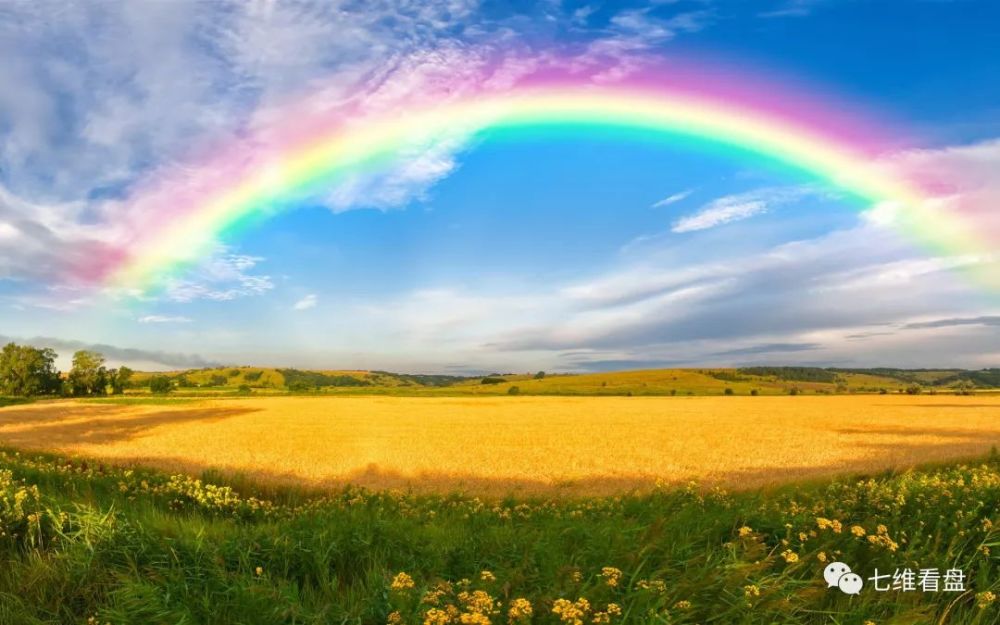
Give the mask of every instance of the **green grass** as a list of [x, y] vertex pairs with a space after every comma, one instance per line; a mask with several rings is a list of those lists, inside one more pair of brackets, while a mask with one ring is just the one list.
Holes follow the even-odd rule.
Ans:
[[[503, 603], [486, 617], [493, 623], [508, 623], [507, 606], [517, 597], [531, 602], [534, 623], [559, 623], [552, 609], [559, 599], [589, 600], [588, 624], [612, 602], [621, 607], [620, 623], [823, 623], [836, 624], [997, 623], [1000, 611], [982, 592], [1000, 592], [997, 558], [987, 551], [1000, 549], [1000, 461], [994, 456], [973, 464], [943, 466], [910, 473], [797, 485], [773, 491], [729, 494], [692, 488], [613, 498], [491, 501], [459, 496], [426, 496], [346, 490], [316, 500], [297, 490], [269, 490], [267, 500], [253, 498], [253, 482], [243, 479], [237, 489], [151, 471], [119, 469], [98, 463], [0, 451], [0, 624], [52, 623], [173, 624], [253, 624], [386, 623], [397, 610], [401, 623], [423, 623], [432, 605], [419, 602], [426, 590], [439, 589], [439, 610], [451, 603], [473, 623], [473, 601]], [[822, 558], [843, 560], [867, 577], [875, 569], [959, 567], [969, 576], [969, 593], [874, 592], [868, 587], [857, 598], [824, 588]], [[414, 588], [393, 591], [391, 581], [401, 571], [413, 577]], [[608, 585], [615, 572], [601, 574], [605, 566], [622, 571], [616, 585]], [[865, 530], [865, 537], [851, 533], [855, 524]]]

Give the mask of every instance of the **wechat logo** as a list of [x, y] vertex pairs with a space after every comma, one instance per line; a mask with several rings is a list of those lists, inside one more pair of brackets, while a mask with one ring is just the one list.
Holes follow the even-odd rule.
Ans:
[[852, 572], [851, 568], [843, 562], [834, 562], [827, 565], [824, 571], [824, 578], [828, 585], [828, 588], [836, 587], [846, 594], [853, 595], [859, 594], [863, 586], [863, 580], [860, 576]]

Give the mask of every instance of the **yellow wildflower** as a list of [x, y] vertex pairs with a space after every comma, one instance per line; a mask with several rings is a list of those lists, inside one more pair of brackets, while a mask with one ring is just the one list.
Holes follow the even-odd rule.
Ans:
[[741, 537], [747, 537], [753, 533], [753, 529], [748, 526], [741, 526], [738, 531], [738, 535]]
[[817, 554], [817, 559], [821, 562], [826, 562], [828, 558], [825, 552], [822, 551]]
[[622, 614], [622, 610], [619, 604], [615, 603], [609, 603], [606, 608], [606, 612], [610, 615], [615, 616], [619, 616]]
[[590, 602], [586, 599], [581, 597], [575, 603], [563, 598], [557, 599], [554, 603], [552, 609], [552, 613], [558, 616], [563, 623], [567, 623], [571, 625], [583, 625], [583, 619], [590, 613], [591, 609]]
[[400, 625], [404, 622], [402, 616], [399, 611], [392, 611], [388, 616], [387, 621], [387, 625]]
[[496, 581], [496, 577], [491, 571], [487, 570], [483, 570], [480, 574], [481, 581], [487, 582], [491, 582]]
[[605, 580], [606, 584], [611, 587], [618, 587], [622, 575], [622, 571], [614, 567], [603, 567], [602, 570], [601, 575]]
[[424, 625], [447, 625], [451, 620], [448, 614], [443, 610], [436, 608], [430, 608], [425, 615]]
[[760, 596], [760, 588], [756, 585], [753, 584], [744, 586], [744, 596], [748, 598], [752, 597], [756, 597]]
[[784, 551], [779, 555], [784, 559], [786, 563], [793, 563], [799, 561], [799, 556], [793, 551], [789, 549]]
[[258, 576], [262, 576], [263, 574], [263, 569], [261, 566], [257, 566], [255, 569], [255, 574]]
[[680, 600], [674, 604], [674, 608], [680, 610], [689, 610], [692, 606], [691, 602], [687, 600]]
[[534, 612], [530, 601], [524, 598], [516, 598], [511, 601], [509, 610], [508, 611], [508, 618], [511, 623], [515, 623], [521, 621], [529, 621]]
[[997, 597], [993, 592], [989, 591], [985, 591], [977, 594], [976, 597], [978, 607], [982, 609], [987, 607], [991, 604], [996, 601]]
[[392, 580], [390, 588], [395, 591], [401, 591], [411, 589], [415, 586], [413, 578], [405, 572], [399, 572]]
[[862, 526], [858, 525], [853, 525], [851, 528], [851, 532], [854, 536], [858, 537], [862, 537], [866, 535], [866, 531]]
[[467, 612], [461, 614], [458, 621], [464, 625], [491, 625], [490, 619], [484, 614], [473, 612]]

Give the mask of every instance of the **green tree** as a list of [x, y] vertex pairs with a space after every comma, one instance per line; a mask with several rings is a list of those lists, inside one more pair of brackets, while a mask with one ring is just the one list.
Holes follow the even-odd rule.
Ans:
[[123, 366], [117, 369], [112, 369], [108, 372], [113, 394], [118, 395], [123, 394], [125, 389], [129, 382], [134, 372], [130, 368]]
[[546, 375], [547, 374], [543, 371], [539, 371], [533, 376], [534, 378], [535, 379], [544, 379]]
[[0, 393], [7, 395], [26, 396], [55, 393], [60, 390], [61, 382], [55, 363], [56, 353], [51, 349], [45, 348], [41, 349], [9, 343], [0, 351]]
[[172, 384], [169, 378], [163, 375], [153, 375], [150, 379], [149, 383], [150, 391], [155, 394], [164, 394], [169, 393], [172, 389]]
[[109, 381], [108, 370], [104, 367], [105, 359], [101, 353], [87, 350], [80, 350], [73, 355], [72, 366], [68, 379], [71, 392], [74, 396], [101, 395], [106, 394]]

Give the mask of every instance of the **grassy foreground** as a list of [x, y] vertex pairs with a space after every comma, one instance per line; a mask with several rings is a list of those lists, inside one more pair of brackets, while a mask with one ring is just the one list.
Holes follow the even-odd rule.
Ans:
[[[289, 489], [254, 493], [252, 485], [217, 486], [187, 477], [121, 469], [54, 456], [0, 452], [0, 623], [198, 624], [387, 623], [830, 623], [997, 623], [1000, 580], [995, 552], [1000, 548], [1000, 460], [995, 455], [978, 463], [786, 488], [779, 491], [730, 494], [695, 489], [665, 490], [639, 496], [551, 500], [499, 500], [347, 490], [315, 500]], [[865, 576], [898, 568], [962, 568], [969, 577], [968, 593], [876, 592], [867, 587], [855, 598], [824, 587], [822, 568], [835, 557]]]

